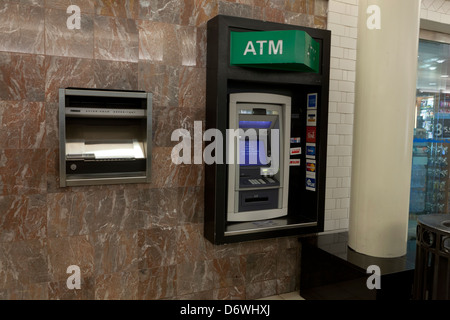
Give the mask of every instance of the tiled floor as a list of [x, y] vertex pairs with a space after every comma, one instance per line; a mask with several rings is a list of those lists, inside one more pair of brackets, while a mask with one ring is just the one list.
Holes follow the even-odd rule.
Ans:
[[285, 293], [285, 294], [271, 296], [259, 299], [260, 300], [305, 300], [305, 299], [301, 297], [298, 291], [294, 291], [296, 292]]

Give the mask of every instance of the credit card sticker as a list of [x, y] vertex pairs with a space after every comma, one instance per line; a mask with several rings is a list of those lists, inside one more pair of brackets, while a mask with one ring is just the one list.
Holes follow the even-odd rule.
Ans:
[[314, 143], [306, 143], [306, 157], [309, 158], [315, 158], [316, 154], [316, 144]]
[[290, 148], [290, 155], [301, 155], [302, 153], [301, 147], [296, 147], [298, 148]]

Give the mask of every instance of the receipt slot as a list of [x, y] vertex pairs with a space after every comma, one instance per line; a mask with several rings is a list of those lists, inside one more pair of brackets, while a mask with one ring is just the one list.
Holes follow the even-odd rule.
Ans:
[[228, 171], [228, 203], [227, 218], [228, 222], [245, 221], [253, 221], [281, 217], [287, 215], [289, 179], [289, 140], [291, 109], [291, 98], [283, 95], [260, 93], [235, 93], [229, 95], [229, 126], [227, 139]]

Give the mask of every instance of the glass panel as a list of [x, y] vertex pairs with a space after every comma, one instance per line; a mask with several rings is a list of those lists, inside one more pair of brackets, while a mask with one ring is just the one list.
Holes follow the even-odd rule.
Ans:
[[417, 88], [416, 103], [416, 118], [413, 147], [410, 202], [409, 238], [414, 240], [416, 233], [416, 220], [419, 215], [437, 213], [450, 213], [449, 180], [449, 161], [448, 157], [450, 144], [450, 85], [449, 81], [450, 69], [450, 45], [421, 39], [419, 43]]

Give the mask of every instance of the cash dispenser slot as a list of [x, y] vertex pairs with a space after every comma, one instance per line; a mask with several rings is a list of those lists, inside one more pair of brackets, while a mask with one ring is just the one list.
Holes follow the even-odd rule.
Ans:
[[60, 151], [60, 181], [61, 186], [69, 186], [116, 183], [137, 183], [148, 182], [150, 178], [151, 158], [151, 94], [142, 92], [71, 89], [60, 89], [60, 134], [61, 138]]
[[240, 212], [244, 212], [258, 210], [278, 209], [278, 196], [279, 192], [278, 189], [255, 190], [241, 191], [239, 194], [239, 206]]

